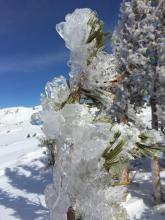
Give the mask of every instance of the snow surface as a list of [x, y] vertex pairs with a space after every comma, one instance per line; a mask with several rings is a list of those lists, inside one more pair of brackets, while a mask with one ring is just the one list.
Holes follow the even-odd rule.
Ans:
[[[130, 176], [131, 182], [132, 182], [128, 188], [128, 194], [126, 200], [123, 204], [127, 211], [129, 220], [165, 220], [165, 203], [161, 205], [155, 206], [154, 205], [153, 195], [152, 182], [152, 177], [150, 163], [150, 159], [146, 158], [143, 158], [133, 162], [134, 163], [130, 166], [131, 168]], [[145, 123], [146, 127], [151, 128], [151, 111], [149, 107], [146, 107], [139, 115], [140, 119]], [[163, 160], [162, 159], [161, 168], [161, 181], [164, 194], [165, 192], [165, 168]]]
[[33, 125], [30, 123], [31, 115], [39, 111], [40, 107], [31, 108], [17, 107], [19, 108], [13, 107], [15, 108], [0, 109], [0, 220], [14, 220], [18, 219], [25, 220], [44, 220], [48, 219], [48, 211], [45, 204], [44, 195], [44, 190], [47, 184], [51, 182], [51, 173], [44, 170], [44, 158], [42, 152], [43, 150], [38, 147], [39, 140], [36, 138], [43, 136], [41, 126]]
[[[165, 218], [165, 203], [161, 205], [155, 206], [154, 205], [153, 197], [152, 182], [152, 178], [150, 164], [150, 160], [146, 158], [142, 158], [144, 159], [139, 160], [135, 163], [133, 167], [133, 171], [131, 173], [132, 182], [128, 188], [128, 194], [126, 200], [123, 204], [127, 211], [129, 220], [164, 220]], [[164, 171], [162, 167], [161, 176], [161, 182], [164, 187], [165, 185], [165, 169]]]
[[[19, 107], [17, 108], [0, 109], [0, 220], [49, 220], [49, 214], [45, 204], [44, 195], [44, 190], [46, 185], [52, 182], [50, 172], [44, 170], [44, 157], [41, 150], [38, 146], [39, 142], [37, 138], [43, 136], [41, 126], [33, 125], [29, 122], [32, 114], [39, 111], [41, 107], [34, 107], [36, 109]], [[132, 183], [128, 188], [129, 192], [125, 201], [123, 204], [128, 213], [128, 220], [165, 220], [165, 204], [158, 206], [153, 206], [152, 195], [152, 182], [150, 168], [150, 161], [147, 159], [143, 159], [132, 165], [132, 173], [131, 171]], [[149, 120], [150, 111], [146, 110], [142, 116], [144, 120]], [[165, 185], [165, 171], [162, 167], [161, 176], [163, 185]], [[30, 137], [26, 138], [29, 133]]]

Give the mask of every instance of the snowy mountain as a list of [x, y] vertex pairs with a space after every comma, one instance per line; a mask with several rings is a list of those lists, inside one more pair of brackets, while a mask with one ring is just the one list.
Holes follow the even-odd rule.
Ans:
[[31, 121], [31, 115], [36, 114], [40, 111], [40, 107], [29, 108], [19, 107], [13, 107], [15, 108], [0, 109], [0, 220], [14, 220], [18, 219], [25, 220], [30, 220], [37, 219], [39, 220], [48, 219], [48, 211], [45, 206], [44, 193], [45, 186], [51, 181], [51, 176], [49, 172], [44, 170], [44, 158], [41, 150], [38, 146], [39, 140], [37, 138], [43, 136], [41, 126], [32, 124]]

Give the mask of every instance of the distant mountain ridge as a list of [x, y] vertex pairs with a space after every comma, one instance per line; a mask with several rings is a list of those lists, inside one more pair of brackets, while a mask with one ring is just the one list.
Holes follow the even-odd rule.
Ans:
[[22, 122], [29, 121], [32, 115], [32, 114], [37, 113], [41, 110], [41, 106], [37, 106], [35, 107], [16, 107], [6, 108], [0, 109], [0, 124], [13, 124]]

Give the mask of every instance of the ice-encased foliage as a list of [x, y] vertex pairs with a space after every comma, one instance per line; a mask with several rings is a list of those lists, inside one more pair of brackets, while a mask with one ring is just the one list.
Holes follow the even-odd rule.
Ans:
[[[111, 139], [112, 139], [114, 131], [123, 127], [116, 124], [112, 129], [112, 125], [108, 123], [97, 122], [93, 122], [95, 115], [89, 108], [87, 105], [73, 104], [66, 104], [64, 108], [57, 112], [43, 111], [42, 116], [44, 124], [43, 129], [48, 136], [57, 140], [57, 154], [54, 172], [53, 184], [46, 189], [46, 200], [48, 207], [50, 210], [50, 219], [57, 220], [66, 220], [66, 215], [68, 207], [72, 206], [76, 210], [82, 215], [84, 220], [101, 220], [99, 219], [108, 220], [112, 218], [113, 214], [112, 204], [122, 201], [123, 192], [125, 191], [123, 186], [116, 189], [110, 187], [111, 181], [111, 177], [103, 168], [102, 154]], [[129, 135], [125, 132], [122, 137], [127, 138], [128, 142], [130, 141], [130, 135], [133, 136], [133, 132]], [[131, 150], [132, 146], [131, 143], [127, 145]], [[96, 108], [94, 112], [98, 112]], [[136, 136], [135, 131], [134, 134]]]
[[88, 8], [85, 8], [81, 9], [77, 9], [71, 14], [67, 14], [65, 18], [65, 22], [62, 22], [56, 25], [56, 29], [57, 31], [64, 40], [67, 48], [70, 50], [70, 60], [68, 63], [71, 69], [70, 74], [71, 80], [72, 78], [71, 83], [74, 84], [79, 74], [83, 73], [84, 69], [88, 64], [91, 60], [91, 57], [96, 54], [97, 50], [102, 46], [102, 27], [103, 25], [101, 21], [99, 21], [97, 16], [95, 12]]
[[45, 88], [45, 94], [42, 94], [41, 97], [41, 102], [43, 110], [49, 110], [56, 111], [60, 109], [62, 104], [67, 100], [70, 94], [70, 90], [68, 84], [67, 85], [67, 80], [62, 76], [58, 77], [56, 77], [50, 82], [48, 82]]
[[[80, 215], [82, 220], [117, 220], [113, 209], [114, 205], [120, 204], [125, 190], [124, 186], [112, 187], [111, 185], [114, 180], [111, 167], [116, 168], [119, 162], [122, 165], [130, 159], [137, 155], [136, 149], [139, 147], [139, 154], [143, 154], [145, 148], [145, 153], [151, 156], [149, 148], [152, 149], [152, 145], [162, 141], [164, 138], [155, 131], [149, 131], [144, 130], [144, 126], [134, 126], [134, 120], [130, 121], [126, 124], [122, 123], [112, 123], [111, 117], [120, 113], [123, 117], [126, 105], [123, 85], [115, 86], [121, 80], [116, 72], [115, 63], [113, 56], [100, 51], [100, 45], [97, 37], [101, 36], [101, 24], [98, 20], [96, 14], [89, 9], [76, 9], [73, 13], [66, 16], [66, 21], [57, 25], [57, 30], [65, 41], [67, 47], [71, 50], [70, 63], [71, 70], [68, 87], [67, 81], [63, 77], [57, 78], [47, 84], [42, 101], [43, 110], [41, 115], [43, 123], [43, 130], [47, 138], [55, 140], [56, 144], [55, 151], [55, 164], [53, 168], [53, 183], [46, 188], [46, 202], [50, 212], [50, 220], [67, 220], [67, 211], [70, 206]], [[86, 98], [87, 102], [92, 101], [88, 105], [81, 102], [82, 95]], [[128, 108], [129, 115], [133, 114], [133, 108]], [[75, 92], [77, 92], [78, 99], [74, 99]], [[74, 90], [74, 85], [78, 86], [79, 90]], [[143, 12], [143, 4], [142, 9], [139, 5], [139, 10]], [[131, 62], [137, 60], [132, 57]], [[123, 121], [121, 116], [118, 121]], [[127, 218], [123, 215], [122, 220]], [[124, 167], [121, 166], [120, 173]]]
[[[97, 108], [90, 109], [88, 105], [76, 103], [78, 104], [66, 104], [60, 111], [48, 111], [46, 110], [42, 112], [43, 130], [47, 137], [52, 139], [56, 139], [56, 153], [55, 164], [53, 172], [53, 184], [48, 186], [46, 190], [46, 202], [50, 212], [50, 220], [67, 220], [66, 214], [69, 207], [72, 206], [75, 210], [81, 214], [83, 220], [106, 220], [113, 219], [113, 204], [119, 204], [122, 200], [125, 189], [121, 186], [115, 188], [111, 186], [112, 180], [112, 176], [103, 169], [103, 165], [104, 161], [102, 157], [103, 152], [112, 140], [115, 132], [120, 131], [121, 135], [117, 142], [124, 140], [126, 143], [120, 155], [121, 158], [126, 158], [126, 160], [132, 158], [130, 153], [135, 147], [136, 142], [140, 141], [140, 131], [133, 127], [123, 124], [112, 124], [95, 119], [98, 112]], [[151, 134], [153, 139], [157, 136]]]
[[119, 93], [114, 92], [115, 87], [115, 83], [113, 82], [117, 81], [118, 74], [116, 72], [116, 64], [114, 56], [105, 52], [101, 51], [100, 50], [94, 58], [93, 56], [92, 62], [85, 69], [84, 79], [83, 82], [82, 86], [85, 91], [84, 93], [95, 99], [101, 103], [105, 108], [107, 111], [116, 103], [118, 99], [122, 99]]
[[96, 56], [93, 59], [90, 65], [88, 65], [85, 71], [86, 75], [85, 79], [85, 83], [84, 87], [91, 90], [97, 88], [105, 88], [105, 90], [109, 88], [112, 84], [112, 83], [116, 78], [117, 75], [116, 70], [116, 61], [113, 55], [111, 54], [106, 53], [102, 51], [100, 52], [98, 52]]

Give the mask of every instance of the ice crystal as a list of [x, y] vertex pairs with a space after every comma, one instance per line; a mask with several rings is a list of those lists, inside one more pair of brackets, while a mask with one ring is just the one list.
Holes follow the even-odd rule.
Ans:
[[62, 76], [58, 77], [56, 77], [50, 82], [48, 82], [45, 88], [45, 93], [41, 98], [42, 108], [45, 110], [54, 110], [56, 111], [60, 109], [62, 104], [66, 101], [70, 94], [70, 90], [67, 83], [66, 79]]
[[90, 61], [92, 56], [94, 56], [99, 48], [101, 47], [102, 43], [102, 31], [101, 33], [102, 26], [102, 22], [99, 21], [95, 12], [88, 8], [84, 8], [82, 9], [77, 9], [71, 14], [67, 14], [65, 18], [65, 21], [60, 23], [56, 25], [56, 29], [57, 31], [64, 40], [67, 48], [70, 50], [70, 59], [68, 63], [71, 69], [70, 75], [71, 79], [71, 83], [73, 84], [79, 79], [78, 75], [83, 73], [84, 70]]
[[[95, 115], [89, 108], [87, 105], [73, 104], [66, 104], [61, 110], [56, 112], [44, 111], [42, 116], [44, 122], [43, 129], [49, 138], [56, 138], [57, 146], [57, 157], [53, 173], [54, 172], [53, 184], [46, 188], [46, 199], [50, 212], [51, 219], [58, 219], [56, 220], [66, 219], [66, 215], [68, 207], [72, 206], [75, 210], [79, 210], [85, 220], [90, 219], [96, 220], [101, 218], [107, 220], [112, 216], [112, 209], [109, 207], [113, 200], [112, 198], [114, 190], [109, 188], [110, 181], [109, 174], [103, 170], [101, 158], [104, 150], [112, 137], [110, 133], [111, 123], [93, 122]], [[100, 184], [100, 179], [107, 179], [102, 186]], [[112, 194], [111, 199], [107, 197], [107, 192]], [[122, 199], [121, 193], [117, 195]]]
[[84, 87], [88, 89], [103, 88], [110, 88], [111, 85], [112, 87], [112, 83], [115, 79], [116, 80], [117, 75], [116, 70], [116, 64], [113, 55], [105, 53], [106, 52], [100, 52], [98, 53], [97, 53], [96, 57], [94, 57], [91, 63], [86, 69], [86, 76], [85, 83]]

